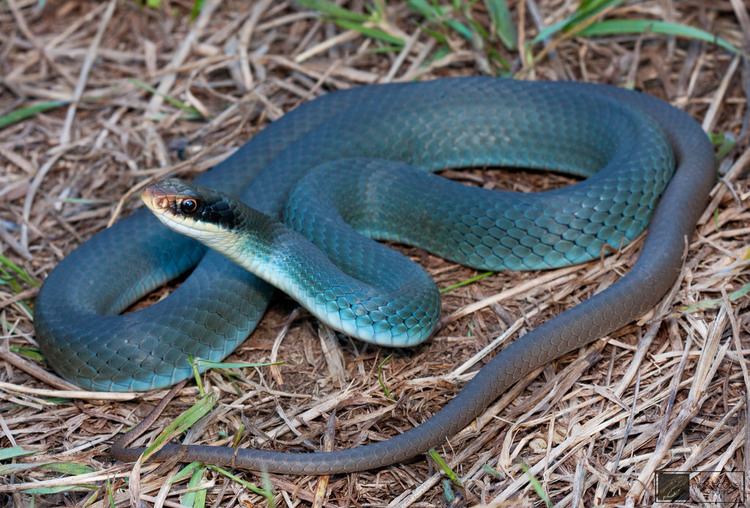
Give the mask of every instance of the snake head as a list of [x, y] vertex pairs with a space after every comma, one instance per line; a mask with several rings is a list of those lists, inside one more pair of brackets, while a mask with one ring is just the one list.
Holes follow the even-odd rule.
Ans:
[[175, 231], [197, 238], [206, 234], [214, 233], [236, 227], [240, 215], [234, 201], [222, 194], [214, 190], [174, 178], [169, 178], [150, 185], [141, 193], [141, 198], [145, 204], [160, 221]]

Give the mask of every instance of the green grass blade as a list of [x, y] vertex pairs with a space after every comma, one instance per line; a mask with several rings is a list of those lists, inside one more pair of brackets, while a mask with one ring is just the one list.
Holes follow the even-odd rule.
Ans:
[[205, 392], [204, 387], [202, 381], [200, 369], [198, 367], [198, 361], [194, 358], [190, 357], [188, 358], [198, 390], [199, 394], [201, 397], [205, 396]]
[[314, 10], [332, 18], [336, 21], [347, 20], [361, 23], [370, 20], [370, 16], [343, 8], [333, 2], [326, 0], [297, 0], [297, 3], [303, 7]]
[[610, 19], [595, 23], [583, 29], [577, 35], [587, 37], [613, 35], [653, 33], [698, 40], [714, 44], [735, 54], [741, 54], [740, 50], [724, 39], [701, 29], [678, 23], [644, 19]]
[[527, 476], [532, 487], [541, 500], [544, 502], [547, 508], [551, 508], [553, 506], [551, 501], [543, 486], [535, 476], [531, 472], [529, 467], [525, 464], [521, 464], [521, 468]]
[[485, 0], [485, 4], [490, 15], [491, 21], [496, 33], [505, 47], [510, 50], [515, 50], [517, 47], [517, 40], [518, 36], [515, 24], [514, 24], [507, 4], [507, 0]]
[[467, 15], [468, 21], [472, 32], [480, 37], [483, 41], [489, 41], [490, 37], [490, 34], [481, 23], [475, 20]]
[[478, 281], [485, 279], [496, 273], [491, 271], [481, 273], [469, 278], [448, 286], [439, 290], [441, 294], [445, 294], [458, 288], [466, 286]]
[[4, 448], [0, 449], [0, 461], [14, 458], [23, 456], [32, 455], [38, 452], [34, 451], [25, 449], [20, 446], [13, 446], [15, 447]]
[[722, 160], [732, 151], [735, 146], [737, 141], [733, 134], [729, 132], [717, 132], [719, 133], [710, 132], [708, 135], [715, 148], [715, 152], [717, 160]]
[[9, 463], [7, 464], [0, 464], [0, 477], [6, 476], [15, 475], [41, 467], [44, 463], [39, 464], [35, 463]]
[[422, 64], [423, 67], [426, 67], [433, 63], [438, 61], [442, 59], [451, 53], [451, 49], [448, 46], [444, 45], [438, 47], [427, 59], [425, 63]]
[[34, 287], [38, 287], [40, 283], [24, 270], [8, 258], [0, 254], [0, 266], [4, 266], [8, 268], [11, 272], [15, 273], [22, 281]]
[[134, 85], [152, 94], [161, 96], [170, 104], [186, 113], [189, 120], [190, 119], [202, 119], [203, 115], [196, 108], [170, 95], [161, 93], [155, 88], [149, 84], [135, 78], [129, 78], [128, 81]]
[[423, 0], [408, 0], [407, 4], [411, 9], [425, 18], [430, 21], [434, 21], [439, 19], [442, 15], [442, 11], [428, 3], [427, 1]]
[[93, 484], [81, 484], [79, 485], [72, 485], [49, 487], [45, 487], [33, 488], [22, 491], [27, 494], [47, 495], [71, 491], [90, 491], [95, 490], [99, 487]]
[[482, 467], [483, 471], [488, 474], [494, 477], [499, 479], [503, 479], [504, 475], [496, 469], [488, 464], [484, 464]]
[[[723, 300], [718, 298], [716, 299], [707, 299], [688, 306], [680, 307], [680, 310], [686, 313], [691, 313], [699, 310], [703, 310], [717, 308], [722, 304]], [[727, 297], [731, 303], [744, 297], [750, 293], [750, 283], [742, 285], [739, 289], [727, 294]]]
[[252, 368], [279, 365], [283, 365], [284, 361], [270, 362], [257, 362], [253, 363], [243, 362], [219, 362], [196, 358], [191, 358], [190, 363], [196, 383], [199, 391], [202, 397], [205, 394], [203, 384], [201, 377], [201, 373], [213, 369], [224, 370], [244, 368]]
[[105, 483], [105, 487], [107, 499], [110, 508], [115, 508], [116, 504], [115, 503], [115, 490], [114, 485], [112, 481], [107, 480]]
[[264, 488], [261, 488], [251, 482], [244, 480], [224, 469], [218, 466], [209, 465], [208, 468], [220, 474], [237, 483], [243, 487], [257, 494], [264, 496], [268, 503], [273, 503], [274, 496], [272, 491]]
[[456, 20], [452, 19], [447, 19], [445, 22], [446, 25], [456, 32], [466, 40], [471, 41], [474, 36], [474, 32], [468, 27], [462, 23]]
[[396, 401], [392, 394], [385, 382], [383, 369], [390, 361], [393, 355], [387, 355], [378, 365], [378, 382], [385, 396], [389, 399]]
[[557, 32], [570, 29], [582, 23], [595, 16], [606, 9], [618, 6], [624, 2], [624, 0], [596, 0], [586, 1], [582, 0], [575, 12], [568, 17], [558, 22], [551, 25], [543, 30], [532, 40], [532, 44], [536, 44], [549, 38]]
[[212, 393], [208, 393], [180, 415], [172, 422], [155, 438], [153, 443], [145, 449], [143, 456], [144, 461], [170, 440], [188, 429], [211, 410], [216, 403], [216, 398]]
[[245, 423], [240, 423], [236, 431], [232, 440], [231, 448], [236, 449], [239, 447], [245, 432]]
[[[431, 58], [432, 61], [436, 60], [450, 53], [450, 48], [447, 47], [448, 43], [447, 37], [442, 33], [436, 30], [427, 28], [424, 29], [424, 33], [433, 38], [440, 45], [436, 51]], [[441, 53], [439, 57], [434, 56], [439, 52]]]
[[203, 468], [203, 464], [199, 462], [192, 462], [185, 466], [172, 478], [171, 483], [176, 483], [181, 481], [192, 476], [195, 471], [199, 469]]
[[[474, 34], [471, 28], [459, 21], [449, 17], [450, 9], [446, 7], [442, 7], [434, 6], [424, 0], [409, 0], [407, 3], [412, 10], [424, 17], [427, 21], [442, 24], [459, 34], [460, 36], [469, 41], [473, 40]], [[446, 41], [441, 41], [436, 37], [437, 42], [445, 43]]]
[[190, 506], [194, 508], [201, 508], [205, 507], [206, 495], [206, 489], [200, 489], [196, 488], [201, 484], [206, 469], [204, 465], [194, 470], [188, 483], [188, 492], [181, 496], [180, 503], [185, 506]]
[[194, 20], [198, 17], [203, 7], [204, 1], [205, 0], [194, 0], [191, 10], [191, 19]]
[[270, 362], [258, 362], [254, 363], [246, 362], [218, 362], [196, 358], [195, 361], [199, 369], [224, 369], [247, 368], [266, 367], [268, 366], [283, 365], [284, 361]]
[[69, 104], [69, 101], [47, 101], [20, 108], [10, 112], [0, 117], [0, 129], [4, 128], [34, 116], [42, 112]]
[[460, 479], [456, 473], [452, 469], [439, 453], [432, 447], [428, 452], [433, 461], [435, 462], [446, 477], [457, 486], [461, 487], [462, 485]]
[[93, 472], [94, 469], [84, 464], [68, 462], [64, 462], [62, 463], [52, 463], [44, 465], [40, 468], [46, 471], [61, 473], [65, 475], [72, 476], [87, 474]]
[[34, 361], [40, 362], [40, 363], [44, 361], [44, 357], [39, 349], [28, 347], [13, 345], [9, 347], [11, 351], [24, 357]]
[[590, 9], [595, 9], [597, 6], [597, 4], [601, 3], [601, 0], [580, 0], [579, 5], [577, 9], [579, 11]]
[[349, 30], [353, 30], [373, 39], [379, 40], [396, 46], [400, 48], [405, 44], [404, 40], [400, 38], [387, 33], [377, 28], [364, 26], [363, 24], [345, 19], [333, 19], [334, 23], [342, 28]]

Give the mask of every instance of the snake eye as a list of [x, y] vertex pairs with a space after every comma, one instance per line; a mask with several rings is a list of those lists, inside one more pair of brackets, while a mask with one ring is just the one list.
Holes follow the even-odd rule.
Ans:
[[190, 215], [196, 212], [198, 208], [198, 202], [194, 199], [188, 198], [181, 201], [179, 206], [182, 213], [186, 215]]

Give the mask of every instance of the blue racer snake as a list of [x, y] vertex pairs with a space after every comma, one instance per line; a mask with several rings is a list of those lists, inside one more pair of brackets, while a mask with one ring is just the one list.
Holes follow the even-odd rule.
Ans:
[[[256, 227], [229, 245], [204, 232], [191, 234], [224, 254], [204, 248], [199, 242], [163, 227], [148, 210], [141, 210], [96, 235], [65, 258], [48, 277], [36, 301], [35, 326], [44, 355], [57, 372], [82, 387], [98, 390], [144, 390], [168, 386], [192, 375], [188, 357], [222, 360], [247, 338], [263, 315], [273, 290], [268, 284], [224, 256], [235, 259], [286, 291], [332, 328], [386, 346], [413, 345], [428, 338], [435, 328], [440, 308], [438, 291], [425, 271], [401, 255], [361, 235], [416, 245], [458, 263], [485, 270], [552, 268], [599, 258], [605, 244], [619, 248], [649, 227], [637, 264], [615, 284], [524, 335], [490, 360], [449, 404], [420, 426], [386, 441], [328, 453], [292, 453], [170, 444], [157, 455], [287, 473], [322, 474], [370, 469], [409, 459], [461, 430], [524, 374], [623, 326], [654, 306], [678, 278], [686, 239], [694, 228], [715, 178], [712, 145], [691, 117], [650, 96], [606, 86], [563, 82], [526, 82], [480, 77], [370, 86], [332, 93], [302, 105], [262, 131], [223, 162], [196, 179], [197, 188], [171, 180], [146, 192], [146, 202], [165, 221], [164, 210], [179, 218], [196, 213], [212, 232]], [[439, 169], [498, 165], [557, 171], [586, 178], [567, 188], [529, 194], [471, 189], [430, 174]], [[192, 274], [169, 297], [141, 311], [121, 313], [145, 294], [194, 267]], [[133, 461], [139, 450], [115, 447], [116, 457]], [[240, 198], [250, 209], [225, 196]]]

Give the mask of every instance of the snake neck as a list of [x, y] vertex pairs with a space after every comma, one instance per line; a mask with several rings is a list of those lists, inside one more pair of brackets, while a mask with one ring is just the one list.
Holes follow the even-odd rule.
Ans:
[[239, 265], [273, 285], [280, 288], [285, 278], [281, 276], [276, 268], [279, 264], [276, 258], [280, 255], [279, 246], [283, 245], [285, 237], [289, 236], [290, 231], [282, 224], [268, 215], [247, 206], [232, 206], [232, 212], [234, 217], [231, 225], [203, 230], [193, 229], [186, 233], [210, 248], [221, 253]]

